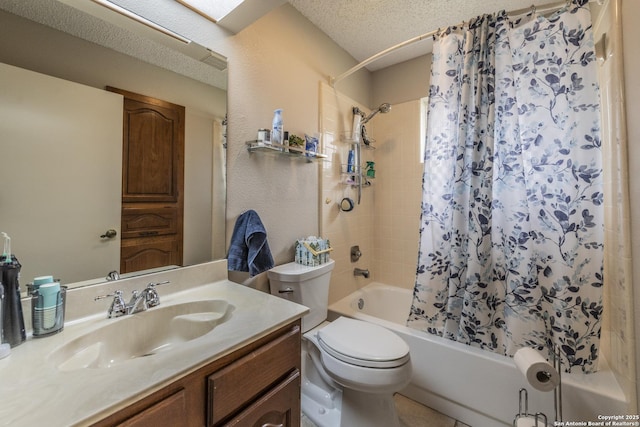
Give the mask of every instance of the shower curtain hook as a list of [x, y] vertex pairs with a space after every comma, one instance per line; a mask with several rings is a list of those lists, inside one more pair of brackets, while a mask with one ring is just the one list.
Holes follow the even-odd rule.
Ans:
[[536, 12], [536, 7], [533, 3], [531, 6], [531, 15], [534, 15]]

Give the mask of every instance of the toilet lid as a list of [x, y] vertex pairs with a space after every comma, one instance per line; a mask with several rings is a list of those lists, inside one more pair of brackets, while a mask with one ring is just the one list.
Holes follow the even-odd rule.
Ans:
[[321, 348], [334, 357], [347, 363], [365, 367], [380, 368], [387, 368], [401, 366], [409, 360], [409, 348], [405, 341], [384, 327], [367, 322], [343, 317], [340, 317], [318, 331], [317, 337]]

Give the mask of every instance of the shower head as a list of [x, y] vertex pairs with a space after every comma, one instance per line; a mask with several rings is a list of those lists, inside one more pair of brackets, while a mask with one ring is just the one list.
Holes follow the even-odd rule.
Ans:
[[364, 124], [371, 120], [377, 113], [388, 113], [391, 109], [391, 105], [388, 103], [383, 103], [374, 111], [368, 116], [367, 117], [363, 119], [362, 124]]
[[378, 109], [381, 113], [388, 113], [391, 109], [391, 104], [387, 103], [384, 103], [380, 105]]

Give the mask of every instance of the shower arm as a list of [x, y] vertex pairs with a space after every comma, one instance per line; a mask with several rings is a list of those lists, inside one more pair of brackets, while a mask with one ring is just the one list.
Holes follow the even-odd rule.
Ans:
[[364, 114], [364, 113], [362, 114], [363, 118], [361, 124], [362, 125], [366, 124], [367, 123], [379, 112], [380, 112], [380, 109], [377, 109], [368, 116], [365, 119]]

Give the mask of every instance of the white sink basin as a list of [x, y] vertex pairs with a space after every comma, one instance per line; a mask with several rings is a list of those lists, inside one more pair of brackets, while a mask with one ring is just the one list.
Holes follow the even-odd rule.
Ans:
[[137, 358], [150, 356], [176, 348], [181, 344], [201, 337], [209, 333], [219, 324], [226, 321], [231, 315], [234, 306], [223, 300], [210, 299], [156, 307], [146, 311], [112, 320], [104, 320], [110, 323], [98, 329], [76, 338], [51, 352], [49, 359], [62, 371], [68, 371], [89, 368], [108, 368]]

